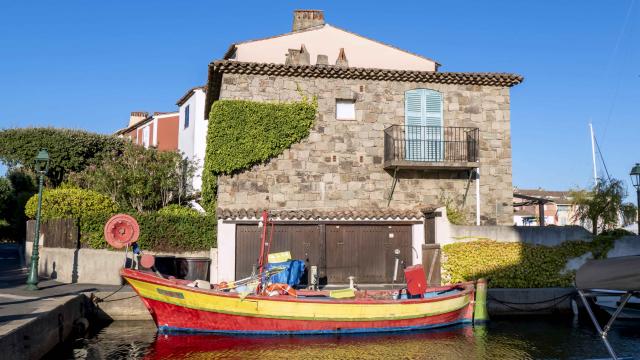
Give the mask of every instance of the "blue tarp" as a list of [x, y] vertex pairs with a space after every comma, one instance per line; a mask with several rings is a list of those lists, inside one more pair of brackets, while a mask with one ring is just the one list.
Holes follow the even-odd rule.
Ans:
[[271, 263], [267, 264], [267, 270], [279, 267], [284, 267], [285, 270], [277, 274], [271, 276], [269, 280], [272, 283], [283, 283], [287, 284], [291, 286], [295, 286], [299, 284], [301, 277], [304, 272], [305, 268], [305, 263], [300, 260], [292, 260], [284, 262], [276, 263]]

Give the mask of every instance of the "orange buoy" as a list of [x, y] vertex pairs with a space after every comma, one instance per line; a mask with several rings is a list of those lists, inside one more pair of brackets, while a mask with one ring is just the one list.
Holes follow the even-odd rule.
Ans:
[[153, 255], [149, 254], [144, 254], [141, 256], [140, 263], [143, 267], [148, 269], [153, 267], [155, 263], [155, 258]]

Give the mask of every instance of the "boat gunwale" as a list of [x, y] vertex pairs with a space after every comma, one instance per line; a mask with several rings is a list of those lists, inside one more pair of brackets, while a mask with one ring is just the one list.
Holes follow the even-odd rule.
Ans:
[[[462, 291], [453, 294], [423, 298], [391, 300], [371, 299], [364, 298], [348, 299], [339, 299], [331, 298], [331, 301], [321, 300], [316, 300], [312, 298], [301, 299], [287, 295], [272, 296], [248, 295], [242, 300], [265, 301], [294, 302], [306, 303], [329, 304], [348, 304], [371, 305], [397, 304], [404, 305], [438, 302], [466, 296], [475, 292], [474, 282], [470, 281], [461, 283], [431, 288], [431, 292], [452, 290], [458, 288]], [[197, 293], [205, 295], [240, 299], [241, 297], [239, 293], [224, 292], [197, 288], [179, 284], [173, 280], [160, 278], [154, 274], [132, 269], [122, 268], [121, 275], [126, 279], [131, 278], [136, 280], [153, 284]], [[132, 286], [138, 296], [143, 297], [136, 288]]]

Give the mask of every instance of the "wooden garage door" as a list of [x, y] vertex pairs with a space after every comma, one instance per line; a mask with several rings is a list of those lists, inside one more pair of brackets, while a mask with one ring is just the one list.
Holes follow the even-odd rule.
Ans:
[[[356, 283], [392, 283], [395, 261], [394, 249], [400, 249], [399, 259], [407, 266], [411, 265], [412, 252], [411, 245], [411, 225], [392, 226], [384, 225], [326, 225], [326, 270], [328, 283], [333, 284], [348, 283], [348, 276], [356, 276]], [[404, 282], [402, 266], [399, 266], [397, 282]]]
[[[294, 259], [304, 260], [307, 266], [312, 265], [316, 265], [321, 266], [324, 262], [324, 240], [321, 236], [321, 225], [274, 225], [273, 239], [270, 250], [271, 253], [286, 251], [290, 251]], [[262, 229], [255, 225], [237, 225], [236, 230], [236, 279], [240, 279], [248, 276], [252, 273], [253, 268], [257, 266], [259, 257], [261, 233]], [[303, 276], [303, 283], [306, 283], [306, 276]], [[267, 231], [271, 231], [270, 227]]]

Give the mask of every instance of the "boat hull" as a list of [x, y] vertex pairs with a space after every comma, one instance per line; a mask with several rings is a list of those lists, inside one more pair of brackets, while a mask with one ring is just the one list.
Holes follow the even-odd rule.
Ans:
[[426, 299], [396, 300], [382, 300], [360, 299], [338, 300], [298, 299], [288, 296], [277, 296], [272, 298], [253, 296], [242, 298], [236, 294], [202, 290], [188, 287], [141, 272], [125, 269], [123, 275], [136, 291], [151, 314], [160, 332], [202, 332], [240, 334], [313, 334], [403, 331], [444, 327], [472, 321], [474, 292], [472, 284], [451, 295]]

